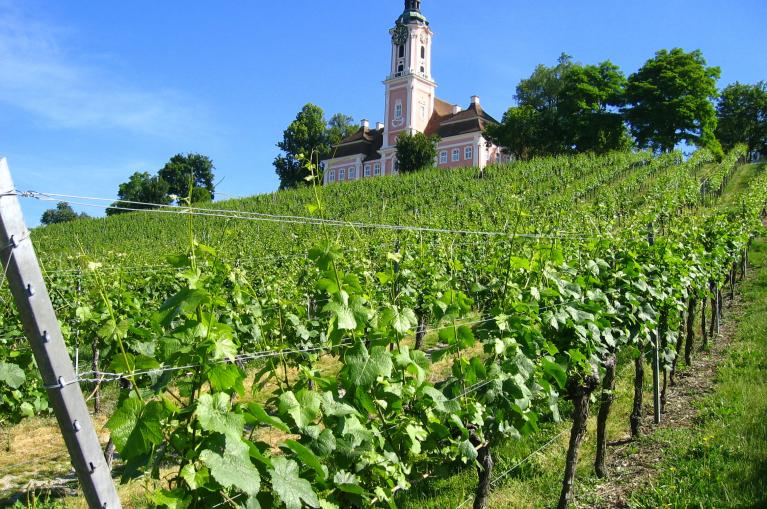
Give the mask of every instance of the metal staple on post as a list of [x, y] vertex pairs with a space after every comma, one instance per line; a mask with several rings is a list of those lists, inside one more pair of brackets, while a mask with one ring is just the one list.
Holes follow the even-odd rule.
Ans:
[[51, 404], [85, 497], [90, 508], [120, 509], [121, 505], [110, 471], [106, 464], [97, 435], [79, 384], [41, 272], [34, 248], [29, 240], [29, 236], [18, 199], [19, 193], [14, 192], [14, 187], [6, 159], [0, 157], [0, 246], [7, 246], [0, 251], [0, 260], [6, 269], [10, 288]]

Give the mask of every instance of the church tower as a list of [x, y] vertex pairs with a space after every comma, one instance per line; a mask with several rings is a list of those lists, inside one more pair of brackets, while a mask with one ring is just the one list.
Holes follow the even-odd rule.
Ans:
[[394, 147], [398, 135], [403, 132], [411, 134], [425, 131], [434, 111], [436, 84], [432, 78], [431, 59], [433, 33], [425, 16], [421, 13], [420, 0], [405, 0], [405, 9], [390, 31], [392, 43], [390, 73], [384, 82], [386, 101], [384, 137], [381, 153], [383, 157], [386, 173], [390, 174], [394, 166]]

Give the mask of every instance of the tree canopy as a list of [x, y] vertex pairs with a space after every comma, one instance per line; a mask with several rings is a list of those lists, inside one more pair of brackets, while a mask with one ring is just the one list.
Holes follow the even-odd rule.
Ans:
[[718, 67], [708, 67], [701, 51], [697, 50], [688, 53], [679, 48], [670, 50], [661, 50], [640, 69], [629, 77], [625, 96], [626, 104], [624, 111], [631, 126], [632, 133], [641, 147], [647, 147], [657, 151], [672, 151], [677, 144], [684, 142], [698, 146], [710, 148], [716, 152], [722, 152], [714, 135], [717, 123], [713, 101], [719, 96], [716, 84], [721, 72]]
[[67, 202], [58, 202], [55, 209], [49, 209], [44, 212], [41, 218], [41, 223], [46, 226], [48, 225], [68, 222], [80, 219], [86, 219], [91, 217], [84, 213], [77, 214]]
[[715, 134], [727, 151], [739, 143], [744, 143], [748, 145], [750, 151], [756, 151], [767, 154], [767, 85], [764, 81], [753, 85], [743, 84], [737, 82], [726, 87], [722, 92], [717, 108], [718, 126]]
[[[152, 176], [147, 172], [135, 172], [127, 182], [120, 184], [118, 191], [118, 196], [122, 201], [115, 202], [112, 206], [134, 209], [150, 209], [169, 204], [172, 202], [170, 195], [170, 186], [164, 179], [159, 176]], [[111, 208], [107, 210], [107, 215], [115, 215], [129, 211]], [[125, 203], [127, 202], [137, 202], [135, 203]]]
[[[186, 155], [178, 154], [172, 157], [158, 173], [158, 176], [168, 184], [168, 193], [183, 199], [190, 196], [190, 189], [200, 188], [206, 190], [209, 194], [209, 199], [202, 201], [211, 201], [214, 197], [213, 171], [215, 168], [210, 158], [200, 154], [190, 153]], [[193, 203], [195, 195], [208, 197], [208, 194], [192, 191]]]
[[313, 161], [320, 161], [331, 156], [332, 146], [351, 134], [356, 130], [351, 117], [339, 113], [326, 120], [322, 108], [308, 102], [302, 109], [283, 133], [283, 138], [276, 146], [283, 152], [275, 158], [273, 164], [280, 181], [280, 190], [297, 187], [306, 184], [305, 178], [308, 174], [298, 156], [312, 157]]
[[412, 135], [403, 132], [398, 137], [396, 143], [397, 158], [399, 171], [403, 173], [418, 171], [429, 167], [434, 166], [437, 153], [437, 145], [439, 141], [439, 137], [435, 136], [427, 136], [419, 131]]
[[504, 115], [502, 123], [488, 128], [488, 137], [519, 158], [590, 151], [599, 153], [627, 147], [630, 143], [622, 117], [617, 108], [623, 103], [623, 93], [626, 81], [625, 76], [618, 67], [608, 61], [595, 65], [576, 64], [569, 55], [562, 54], [554, 67], [539, 65], [529, 78], [522, 80], [516, 90], [517, 106], [510, 108]]

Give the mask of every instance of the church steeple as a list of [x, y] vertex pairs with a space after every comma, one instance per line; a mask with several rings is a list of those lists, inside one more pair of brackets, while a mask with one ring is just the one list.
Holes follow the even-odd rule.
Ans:
[[421, 4], [421, 0], [405, 0], [405, 7], [403, 13], [397, 21], [398, 24], [407, 24], [413, 22], [422, 23], [428, 25], [429, 23], [420, 10]]
[[389, 31], [392, 42], [391, 63], [390, 72], [385, 82], [387, 102], [385, 114], [385, 126], [383, 155], [385, 160], [393, 154], [397, 136], [401, 133], [424, 132], [433, 114], [436, 84], [432, 77], [431, 69], [433, 33], [426, 18], [421, 12], [421, 0], [404, 0], [405, 10], [398, 18], [394, 27]]

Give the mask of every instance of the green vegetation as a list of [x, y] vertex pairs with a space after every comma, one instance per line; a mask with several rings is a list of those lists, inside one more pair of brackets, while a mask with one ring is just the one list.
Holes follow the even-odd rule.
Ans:
[[717, 108], [718, 125], [716, 133], [717, 137], [726, 149], [741, 143], [747, 144], [750, 151], [767, 152], [767, 83], [761, 82], [754, 85], [736, 83], [728, 86], [723, 90]]
[[717, 67], [708, 67], [702, 53], [698, 50], [687, 53], [677, 47], [672, 51], [661, 50], [640, 69], [629, 77], [625, 95], [626, 107], [626, 117], [639, 146], [652, 148], [659, 151], [671, 151], [681, 142], [710, 149], [721, 154], [721, 149], [713, 134], [717, 124], [716, 113], [712, 102], [718, 95], [716, 82], [722, 71]]
[[437, 154], [437, 145], [440, 139], [435, 136], [428, 137], [422, 133], [416, 133], [412, 135], [405, 133], [401, 133], [398, 137], [396, 142], [398, 169], [400, 173], [405, 173], [422, 170], [433, 167]]
[[120, 201], [113, 203], [111, 207], [106, 210], [107, 215], [114, 215], [121, 214], [135, 210], [153, 209], [176, 202], [180, 203], [190, 201], [195, 204], [211, 202], [214, 197], [213, 173], [214, 167], [213, 162], [206, 156], [198, 154], [189, 154], [185, 155], [177, 154], [170, 159], [157, 175], [152, 176], [147, 172], [135, 172], [127, 182], [120, 184], [118, 191]]
[[628, 148], [631, 144], [622, 116], [616, 108], [623, 105], [626, 79], [620, 69], [609, 61], [596, 65], [584, 65], [574, 62], [570, 56], [562, 55], [555, 67], [538, 66], [530, 77], [521, 81], [516, 90], [517, 105], [506, 112], [500, 125], [489, 125], [487, 133], [489, 138], [518, 158], [526, 159], [535, 156], [589, 152], [601, 153]]
[[[767, 199], [767, 176], [758, 172], [738, 199], [724, 209], [719, 196], [744, 150], [740, 148], [717, 165], [706, 150], [683, 162], [679, 154], [617, 153], [541, 159], [490, 169], [478, 180], [476, 170], [426, 172], [326, 188], [309, 188], [218, 205], [213, 209], [183, 208], [174, 216], [155, 211], [43, 229], [32, 236], [45, 257], [52, 296], [70, 346], [80, 344], [92, 371], [83, 373], [115, 388], [117, 400], [107, 422], [125, 480], [144, 475], [152, 505], [168, 507], [211, 507], [221, 504], [252, 507], [385, 507], [396, 503], [413, 484], [437, 486], [457, 469], [476, 473], [475, 507], [486, 507], [503, 465], [563, 429], [571, 435], [559, 458], [559, 508], [569, 507], [584, 453], [599, 472], [607, 433], [597, 433], [597, 450], [581, 449], [593, 393], [600, 402], [598, 423], [609, 421], [614, 373], [641, 362], [655, 336], [660, 340], [664, 373], [673, 373], [685, 309], [692, 299], [715, 299], [732, 274], [751, 235], [762, 230], [759, 219]], [[29, 381], [14, 380], [23, 401], [35, 377], [33, 367], [12, 362], [22, 342], [13, 310], [1, 314], [3, 335], [12, 338], [0, 348], [0, 361], [21, 367]], [[156, 264], [158, 253], [168, 255], [165, 268], [134, 269], [136, 264]], [[653, 223], [654, 243], [646, 239], [646, 224]], [[439, 342], [426, 351], [425, 334]], [[86, 381], [98, 405], [100, 390]], [[711, 192], [700, 193], [705, 180]], [[562, 415], [573, 421], [558, 425]]]
[[302, 157], [310, 158], [314, 161], [322, 161], [332, 156], [333, 146], [356, 131], [357, 127], [353, 125], [353, 118], [339, 113], [326, 120], [322, 108], [308, 102], [302, 109], [283, 133], [283, 139], [277, 143], [277, 147], [283, 152], [273, 162], [277, 174], [280, 180], [280, 190], [306, 186], [309, 174], [306, 170]]
[[758, 508], [767, 506], [767, 372], [767, 244], [763, 239], [756, 242], [749, 253], [755, 274], [742, 288], [746, 309], [744, 315], [739, 321], [736, 338], [724, 354], [724, 359], [717, 373], [715, 391], [698, 403], [699, 412], [694, 426], [663, 430], [647, 438], [659, 444], [664, 450], [663, 462], [659, 467], [659, 476], [650, 487], [631, 496], [631, 508], [674, 507]]
[[69, 222], [80, 219], [87, 219], [91, 217], [84, 213], [77, 214], [67, 202], [59, 202], [55, 209], [49, 209], [44, 212], [41, 218], [41, 223], [46, 226], [48, 225]]

